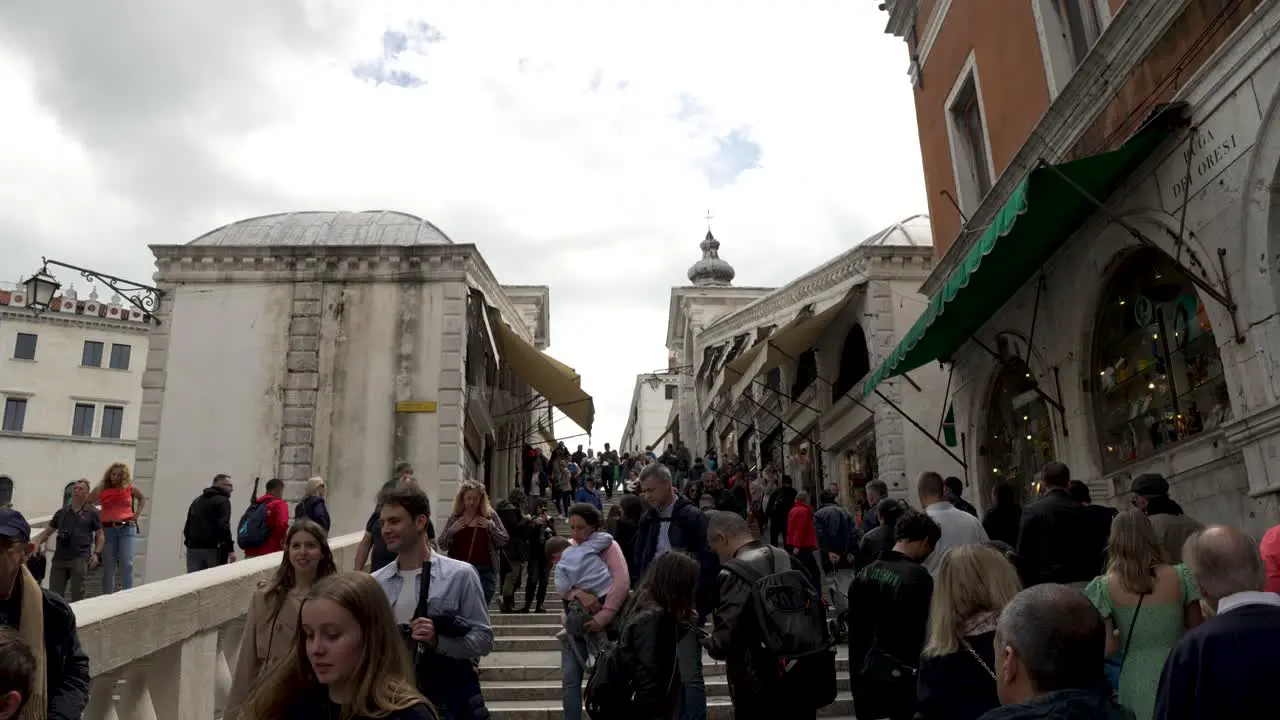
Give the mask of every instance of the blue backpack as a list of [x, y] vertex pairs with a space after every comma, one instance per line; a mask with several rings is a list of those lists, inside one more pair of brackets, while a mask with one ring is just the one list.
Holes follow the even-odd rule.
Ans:
[[243, 514], [239, 522], [237, 534], [237, 543], [242, 550], [253, 550], [258, 549], [266, 545], [270, 537], [269, 514], [269, 502], [258, 500], [258, 480], [255, 479], [253, 498], [249, 506]]

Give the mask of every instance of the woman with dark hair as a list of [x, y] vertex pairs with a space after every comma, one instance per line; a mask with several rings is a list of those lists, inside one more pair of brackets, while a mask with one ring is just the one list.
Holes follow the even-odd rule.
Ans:
[[[251, 599], [227, 704], [228, 709], [233, 710], [245, 699], [254, 683], [264, 672], [293, 652], [300, 603], [315, 582], [335, 573], [336, 565], [323, 528], [312, 520], [303, 519], [294, 522], [287, 532], [284, 556], [272, 579], [261, 584]], [[229, 710], [227, 717], [235, 716]]]
[[982, 524], [990, 540], [1002, 541], [1012, 547], [1017, 547], [1022, 511], [1015, 487], [1007, 483], [999, 483], [992, 491], [993, 506], [983, 515]]
[[631, 695], [625, 707], [603, 708], [604, 716], [621, 720], [668, 720], [673, 717], [678, 693], [676, 659], [677, 644], [691, 628], [696, 616], [694, 597], [700, 570], [698, 562], [682, 552], [668, 551], [653, 561], [625, 617], [617, 646], [606, 662], [613, 666], [605, 670], [618, 678], [627, 678]]
[[400, 636], [384, 591], [370, 575], [360, 572], [343, 572], [328, 577], [314, 585], [301, 601], [298, 616], [300, 630], [289, 644], [283, 661], [274, 666], [256, 686], [238, 716], [228, 712], [227, 717], [242, 720], [313, 720], [319, 718], [341, 718], [345, 720], [434, 720], [438, 715], [416, 688], [406, 645]]

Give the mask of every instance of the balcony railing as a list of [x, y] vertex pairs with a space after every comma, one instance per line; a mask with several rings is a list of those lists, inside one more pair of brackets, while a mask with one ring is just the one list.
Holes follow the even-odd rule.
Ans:
[[[259, 583], [268, 579], [279, 565], [282, 555], [276, 553], [73, 603], [81, 642], [90, 659], [91, 689], [85, 720], [214, 720], [222, 714], [229, 689], [250, 599]], [[364, 533], [358, 532], [333, 538], [330, 544], [339, 569], [353, 567], [355, 548]]]

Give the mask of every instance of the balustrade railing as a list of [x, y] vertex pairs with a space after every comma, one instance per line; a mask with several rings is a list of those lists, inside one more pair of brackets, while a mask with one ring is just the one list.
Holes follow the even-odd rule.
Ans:
[[[74, 603], [81, 643], [90, 659], [91, 689], [85, 720], [213, 720], [221, 716], [227, 697], [250, 600], [259, 583], [269, 578], [279, 565], [282, 555], [278, 554], [244, 560], [216, 568], [141, 585], [131, 589]], [[353, 567], [355, 548], [364, 533], [358, 532], [333, 538], [329, 541], [339, 570]]]

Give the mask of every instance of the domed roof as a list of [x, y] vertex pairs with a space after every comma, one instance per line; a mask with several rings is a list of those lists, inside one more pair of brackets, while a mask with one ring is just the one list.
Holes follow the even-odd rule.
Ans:
[[435, 225], [417, 216], [395, 211], [333, 212], [311, 211], [285, 213], [261, 216], [230, 223], [197, 238], [187, 244], [202, 246], [403, 246], [452, 244], [451, 240]]
[[718, 252], [720, 244], [714, 237], [709, 228], [706, 235], [700, 246], [703, 253], [702, 258], [693, 264], [688, 271], [688, 279], [696, 286], [726, 286], [731, 285], [736, 273], [730, 264], [719, 257]]
[[929, 216], [924, 214], [919, 214], [907, 218], [884, 229], [869, 237], [858, 245], [863, 246], [895, 246], [932, 247], [932, 241], [931, 226]]

